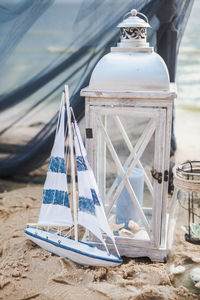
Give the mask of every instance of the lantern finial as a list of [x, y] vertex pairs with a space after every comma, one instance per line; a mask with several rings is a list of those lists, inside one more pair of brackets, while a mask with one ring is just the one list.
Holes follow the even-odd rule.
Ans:
[[[120, 47], [126, 48], [141, 47], [148, 47], [149, 45], [146, 41], [147, 34], [147, 30], [146, 29], [150, 26], [148, 22], [148, 18], [143, 14], [139, 12], [135, 9], [132, 9], [131, 11], [126, 14], [125, 14], [124, 19], [117, 27], [120, 28], [121, 36], [121, 42], [117, 45]], [[125, 17], [129, 15], [131, 15], [127, 18], [125, 18]], [[139, 17], [139, 16], [139, 15], [143, 17]]]
[[135, 16], [137, 15], [137, 10], [136, 9], [132, 9], [131, 12], [132, 15]]

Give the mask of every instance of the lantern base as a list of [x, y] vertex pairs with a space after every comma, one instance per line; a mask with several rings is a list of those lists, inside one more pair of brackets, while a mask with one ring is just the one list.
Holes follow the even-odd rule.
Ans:
[[194, 239], [191, 237], [192, 236], [186, 233], [185, 236], [185, 240], [190, 243], [195, 244], [196, 244], [200, 245], [200, 239]]
[[[133, 241], [132, 239], [124, 238], [117, 238], [115, 241], [121, 257], [122, 256], [133, 258], [146, 257], [147, 257], [153, 262], [162, 262], [166, 263], [169, 250], [166, 248], [154, 248], [151, 244], [146, 241], [144, 241], [144, 246], [137, 246], [137, 242], [139, 242], [139, 244], [142, 244], [142, 241]], [[115, 247], [114, 246], [112, 242], [108, 242], [106, 238], [106, 243], [108, 248], [111, 253], [116, 253]], [[103, 244], [99, 242], [95, 241], [86, 241], [90, 244], [100, 248], [104, 248]], [[119, 242], [121, 241], [122, 243]]]

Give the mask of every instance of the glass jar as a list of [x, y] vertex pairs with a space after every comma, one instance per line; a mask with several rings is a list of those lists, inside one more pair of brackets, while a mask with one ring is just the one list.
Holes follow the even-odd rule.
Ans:
[[[169, 216], [168, 229], [168, 249], [171, 249], [173, 242], [174, 236], [177, 232], [184, 235], [186, 241], [195, 244], [200, 244], [200, 161], [188, 161], [177, 166], [174, 171], [174, 191], [171, 203]], [[182, 229], [175, 232], [175, 227], [178, 229]]]

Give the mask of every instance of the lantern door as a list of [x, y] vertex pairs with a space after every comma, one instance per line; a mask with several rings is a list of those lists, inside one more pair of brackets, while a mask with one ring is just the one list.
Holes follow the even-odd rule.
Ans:
[[165, 125], [166, 121], [166, 109], [162, 108], [127, 107], [112, 107], [90, 106], [89, 128], [92, 128], [92, 138], [87, 140], [87, 148], [89, 155], [89, 159], [95, 174], [106, 213], [110, 226], [114, 233], [119, 239], [126, 238], [130, 239], [138, 244], [149, 244], [154, 247], [159, 247], [160, 242], [163, 181], [160, 174], [164, 174]]

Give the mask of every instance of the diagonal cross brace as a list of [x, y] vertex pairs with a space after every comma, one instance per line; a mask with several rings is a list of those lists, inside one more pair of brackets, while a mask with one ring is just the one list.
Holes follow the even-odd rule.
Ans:
[[[118, 116], [114, 116], [115, 119], [120, 131], [130, 152], [130, 154], [124, 165], [124, 167], [128, 167], [129, 164], [134, 157], [135, 157], [136, 153], [137, 143], [134, 149], [133, 146], [128, 136], [120, 119]], [[153, 194], [153, 188], [151, 182], [141, 163], [139, 159], [137, 163], [137, 164], [140, 169], [144, 172], [144, 178], [147, 186], [152, 196]], [[108, 190], [107, 201], [113, 192], [117, 184], [117, 179], [115, 179], [115, 180], [110, 188], [109, 192]], [[152, 120], [148, 123], [147, 128], [148, 128], [152, 121]]]
[[[135, 157], [135, 152], [136, 154], [138, 150], [142, 143], [143, 143], [149, 129], [154, 122], [155, 122], [154, 119], [151, 119], [148, 123], [143, 133], [140, 137], [134, 149], [126, 160], [124, 166], [124, 168], [127, 168], [131, 162], [134, 157]], [[106, 201], [108, 201], [112, 194], [117, 184], [117, 179], [115, 179], [107, 194], [106, 199]], [[152, 192], [150, 191], [153, 196], [153, 189], [152, 185], [148, 187], [152, 188]]]
[[122, 178], [122, 180], [119, 186], [118, 187], [113, 200], [107, 211], [107, 215], [109, 213], [114, 203], [119, 196], [124, 186], [126, 186], [127, 189], [130, 195], [133, 202], [136, 207], [145, 227], [146, 230], [149, 236], [150, 239], [151, 237], [151, 233], [149, 225], [145, 215], [135, 194], [129, 180], [129, 177], [138, 160], [144, 151], [147, 145], [155, 130], [155, 122], [152, 124], [148, 132], [148, 136], [147, 136], [145, 141], [141, 145], [141, 146], [135, 156], [135, 158], [131, 165], [127, 171], [127, 173], [125, 173], [120, 161], [117, 155], [108, 135], [103, 126], [101, 121], [97, 115], [97, 124], [98, 126], [101, 130], [107, 145], [115, 162], [115, 163]]
[[[136, 154], [138, 150], [142, 143], [143, 143], [149, 129], [153, 123], [154, 121], [154, 119], [151, 119], [148, 123], [144, 131], [140, 137], [132, 152], [131, 152], [129, 156], [126, 160], [124, 164], [124, 168], [128, 168], [132, 160], [135, 156], [135, 152]], [[117, 185], [117, 179], [115, 179], [108, 192], [106, 198], [107, 203], [112, 194], [114, 190]], [[147, 175], [146, 175], [150, 183], [150, 185], [149, 186], [152, 191], [150, 189], [150, 191], [153, 196], [153, 189], [153, 188], [149, 179]], [[136, 164], [139, 164], [140, 160], [139, 162]], [[146, 173], [147, 172], [143, 173], [146, 174]], [[139, 166], [140, 168], [140, 165]]]

